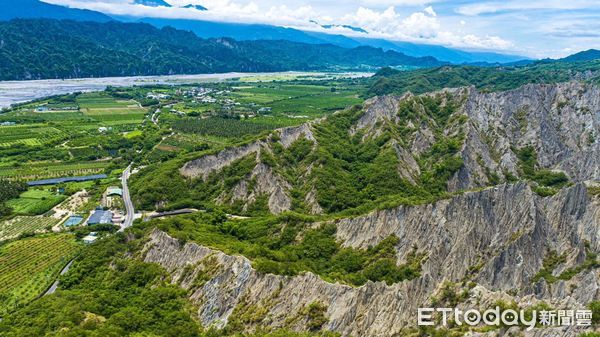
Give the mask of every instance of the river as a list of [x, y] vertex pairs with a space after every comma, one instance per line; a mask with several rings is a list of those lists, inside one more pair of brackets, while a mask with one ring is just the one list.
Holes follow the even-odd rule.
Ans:
[[[320, 76], [325, 75], [325, 73], [312, 72], [286, 72], [264, 73], [239, 73], [184, 75], [150, 76], [116, 77], [71, 79], [59, 80], [61, 79], [17, 81], [0, 81], [0, 108], [10, 107], [12, 104], [25, 102], [40, 98], [77, 92], [103, 91], [107, 86], [118, 86], [123, 87], [137, 85], [167, 84], [172, 85], [221, 81], [235, 78], [263, 76], [267, 77], [280, 76], [301, 76], [305, 75]], [[372, 75], [367, 73], [346, 73], [342, 74], [334, 74], [350, 77], [359, 77]]]

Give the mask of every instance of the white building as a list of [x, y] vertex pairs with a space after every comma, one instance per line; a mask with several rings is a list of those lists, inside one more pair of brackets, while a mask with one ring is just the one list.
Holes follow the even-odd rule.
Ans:
[[97, 236], [92, 236], [90, 232], [90, 235], [87, 236], [82, 239], [85, 244], [90, 244], [95, 242], [98, 238]]

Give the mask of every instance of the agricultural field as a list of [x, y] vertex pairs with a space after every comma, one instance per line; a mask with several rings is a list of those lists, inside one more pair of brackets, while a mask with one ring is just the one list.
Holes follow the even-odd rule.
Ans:
[[[297, 125], [312, 119], [321, 117], [361, 102], [360, 94], [362, 86], [349, 80], [330, 80], [326, 81], [252, 82], [237, 82], [199, 88], [187, 87], [170, 92], [171, 101], [176, 100], [171, 109], [161, 109], [160, 120], [170, 124], [174, 130], [182, 134], [190, 134], [238, 141], [248, 136], [254, 136], [278, 128]], [[178, 97], [177, 92], [187, 93]]]
[[4, 126], [0, 127], [0, 148], [5, 147], [10, 147], [19, 144], [30, 146], [35, 146], [54, 141], [64, 136], [62, 131], [54, 127], [43, 125], [22, 126], [16, 125], [18, 126]]
[[58, 195], [46, 189], [30, 188], [29, 190], [21, 194], [19, 198], [10, 200], [7, 202], [7, 206], [12, 207], [14, 214], [27, 215], [40, 215], [45, 213], [52, 209], [52, 208], [67, 198], [63, 195]]
[[25, 233], [35, 233], [46, 230], [59, 222], [60, 220], [52, 217], [34, 216], [17, 216], [12, 219], [0, 222], [0, 241], [3, 241], [16, 238]]
[[52, 234], [15, 241], [0, 246], [0, 316], [1, 316], [34, 299], [45, 291], [55, 279], [60, 271], [74, 255], [78, 248], [73, 236], [68, 234]]
[[265, 108], [270, 108], [272, 114], [293, 115], [305, 115], [308, 117], [319, 117], [354, 104], [358, 104], [362, 101], [359, 97], [357, 88], [334, 82], [330, 85], [288, 84], [273, 83], [271, 84], [261, 84], [254, 86], [246, 86], [234, 87], [231, 96], [241, 103], [253, 103]]
[[31, 163], [24, 166], [20, 165], [16, 166], [12, 165], [0, 165], [0, 178], [11, 178], [29, 180], [69, 176], [78, 176], [102, 173], [107, 168], [110, 163], [106, 161], [91, 161], [87, 162], [77, 162], [73, 163], [69, 162], [65, 163], [57, 162], [41, 162]]
[[[173, 86], [154, 85], [145, 87], [109, 88], [102, 92], [73, 94], [48, 98], [20, 105], [0, 114], [0, 121], [11, 125], [0, 127], [0, 179], [27, 181], [51, 178], [105, 173], [110, 177], [98, 181], [62, 184], [64, 195], [55, 194], [53, 187], [41, 188], [30, 188], [15, 198], [18, 192], [5, 202], [8, 213], [0, 224], [0, 317], [42, 294], [55, 279], [60, 270], [74, 256], [79, 246], [72, 234], [43, 233], [49, 228], [56, 225], [63, 214], [86, 214], [102, 203], [102, 196], [107, 186], [119, 184], [118, 178], [123, 169], [133, 161], [138, 165], [145, 165], [185, 156], [193, 156], [194, 152], [215, 150], [251, 139], [277, 128], [297, 125], [358, 103], [362, 87], [352, 80], [342, 80], [331, 77], [318, 79], [295, 74], [291, 77], [262, 78]], [[39, 216], [54, 208], [56, 212], [55, 217]]]
[[173, 123], [173, 129], [184, 133], [222, 137], [240, 138], [249, 135], [255, 135], [281, 127], [286, 126], [288, 124], [264, 118], [265, 119], [260, 121], [255, 121], [232, 119], [217, 117], [205, 118], [207, 119], [195, 118], [187, 118], [178, 120]]
[[125, 124], [136, 124], [141, 122], [147, 112], [146, 108], [141, 107], [139, 103], [134, 100], [128, 99], [118, 100], [104, 93], [90, 93], [88, 94], [79, 96], [77, 100], [80, 110], [83, 114], [92, 118], [105, 125], [110, 126]]

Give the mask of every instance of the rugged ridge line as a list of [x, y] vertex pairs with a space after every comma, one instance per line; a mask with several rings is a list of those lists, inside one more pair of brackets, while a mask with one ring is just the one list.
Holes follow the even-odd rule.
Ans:
[[[419, 160], [441, 139], [460, 136], [462, 144], [457, 154], [462, 161], [462, 166], [446, 181], [446, 189], [450, 192], [470, 190], [506, 182], [513, 178], [528, 179], [522, 171], [517, 153], [524, 148], [532, 148], [536, 155], [535, 170], [563, 171], [572, 182], [600, 183], [600, 90], [597, 86], [576, 82], [569, 82], [551, 85], [531, 84], [510, 91], [491, 93], [479, 91], [472, 87], [468, 88], [449, 89], [417, 96], [412, 95], [375, 97], [365, 102], [362, 114], [347, 132], [349, 136], [361, 132], [363, 141], [380, 136], [386, 130], [393, 129], [391, 139], [380, 148], [391, 146], [396, 151], [398, 178], [410, 184], [418, 184], [423, 168]], [[314, 142], [313, 153], [319, 149], [318, 139], [313, 133], [321, 119], [303, 125], [277, 130], [265, 139], [241, 146], [231, 148], [187, 162], [179, 171], [183, 176], [192, 179], [200, 177], [205, 180], [212, 174], [247, 156], [256, 155], [257, 166], [261, 161], [261, 153], [272, 154], [275, 142], [287, 148], [301, 138]], [[264, 181], [251, 192], [245, 189], [251, 176], [217, 199], [221, 203], [230, 203], [234, 200], [243, 200], [245, 209], [254, 202], [259, 194], [268, 194], [270, 212], [279, 213], [289, 209], [291, 197], [289, 188], [292, 184], [279, 174], [280, 167], [262, 168], [258, 166], [254, 169], [270, 173], [273, 181]], [[318, 204], [319, 191], [314, 188], [315, 177], [312, 173], [313, 167], [320, 167], [321, 163], [314, 162], [300, 168], [301, 175], [295, 187], [304, 191], [303, 198], [313, 214], [321, 213], [324, 209]], [[424, 98], [441, 100], [440, 107], [450, 104], [456, 105], [446, 124], [433, 118], [426, 110]], [[399, 109], [404, 104], [411, 104], [413, 116], [399, 116]], [[274, 206], [278, 200], [282, 203], [280, 207]]]
[[[600, 275], [598, 270], [584, 270], [569, 279], [550, 283], [543, 279], [534, 283], [531, 279], [542, 267], [544, 260], [551, 251], [566, 255], [566, 262], [559, 265], [551, 272], [557, 275], [569, 268], [581, 264], [586, 258], [586, 246], [594, 253], [600, 252], [600, 200], [590, 198], [584, 185], [579, 183], [550, 198], [540, 198], [524, 183], [468, 193], [428, 205], [399, 207], [371, 213], [365, 216], [336, 221], [338, 238], [347, 246], [364, 247], [375, 244], [391, 234], [397, 235], [400, 241], [396, 247], [400, 264], [413, 249], [429, 254], [419, 278], [389, 286], [382, 282], [370, 282], [358, 288], [328, 283], [311, 273], [290, 277], [257, 273], [249, 260], [240, 256], [231, 256], [194, 243], [183, 244], [158, 230], [153, 231], [144, 250], [144, 261], [158, 263], [172, 275], [172, 281], [188, 290], [193, 303], [198, 306], [198, 317], [203, 324], [221, 327], [245, 312], [264, 312], [256, 321], [245, 322], [248, 331], [260, 326], [291, 328], [295, 330], [307, 330], [308, 319], [302, 311], [311, 303], [318, 301], [327, 305], [325, 329], [341, 332], [343, 336], [392, 336], [406, 327], [414, 327], [417, 307], [428, 305], [444, 283], [458, 284], [465, 279], [477, 283], [458, 307], [486, 309], [498, 300], [515, 301], [524, 309], [542, 301], [555, 307], [582, 308], [591, 301], [600, 299]], [[574, 328], [523, 331], [524, 336], [577, 336], [581, 331]], [[500, 336], [502, 331], [471, 336]]]

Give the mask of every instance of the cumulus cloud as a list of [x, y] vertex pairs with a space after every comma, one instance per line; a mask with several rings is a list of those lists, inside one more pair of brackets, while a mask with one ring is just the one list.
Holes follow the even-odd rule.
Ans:
[[[429, 6], [409, 14], [401, 14], [392, 6], [379, 10], [361, 6], [355, 12], [339, 16], [323, 15], [309, 5], [290, 7], [286, 5], [278, 5], [265, 8], [250, 0], [246, 2], [237, 2], [242, 0], [166, 0], [175, 6], [171, 8], [159, 7], [150, 7], [130, 3], [134, 0], [44, 0], [47, 2], [94, 10], [116, 15], [125, 15], [141, 17], [150, 17], [173, 18], [231, 22], [268, 24], [329, 33], [339, 33], [351, 36], [364, 36], [404, 41], [420, 42], [458, 47], [489, 49], [509, 49], [513, 44], [497, 36], [479, 36], [454, 32], [444, 27], [433, 7]], [[189, 3], [201, 5], [208, 8], [208, 12], [176, 7]], [[342, 24], [366, 29], [367, 34], [342, 27]], [[435, 1], [396, 0], [392, 2], [413, 3], [430, 3]], [[320, 24], [336, 25], [331, 29], [325, 29]]]
[[437, 15], [434, 9], [430, 6], [421, 11], [415, 12], [405, 18], [395, 11], [394, 7], [390, 7], [382, 11], [378, 11], [361, 7], [353, 14], [347, 15], [342, 18], [342, 21], [353, 25], [362, 27], [366, 29], [374, 35], [385, 38], [396, 40], [406, 40], [416, 42], [424, 42], [434, 44], [441, 44], [449, 46], [488, 49], [500, 49], [504, 50], [513, 47], [512, 43], [497, 36], [486, 36], [480, 37], [472, 34], [460, 35], [444, 28]]

